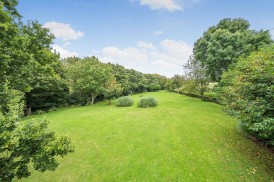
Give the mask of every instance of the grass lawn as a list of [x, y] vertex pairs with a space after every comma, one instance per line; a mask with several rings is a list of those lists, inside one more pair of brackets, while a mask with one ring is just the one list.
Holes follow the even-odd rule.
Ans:
[[230, 182], [241, 181], [274, 181], [274, 154], [257, 145], [237, 132], [235, 120], [225, 115], [221, 110], [221, 106], [178, 94], [161, 91], [163, 92], [141, 94], [153, 96], [158, 100], [159, 106], [155, 108], [137, 108], [137, 102], [141, 95], [134, 95], [134, 107], [120, 108], [113, 105], [108, 106], [106, 102], [99, 103], [93, 106], [88, 106], [64, 109], [50, 113], [29, 117], [29, 119], [47, 117], [50, 122], [50, 128], [59, 134], [69, 133], [76, 151], [59, 160], [60, 164], [56, 171], [43, 173], [33, 172], [31, 177], [22, 181], [104, 181], [226, 181]]

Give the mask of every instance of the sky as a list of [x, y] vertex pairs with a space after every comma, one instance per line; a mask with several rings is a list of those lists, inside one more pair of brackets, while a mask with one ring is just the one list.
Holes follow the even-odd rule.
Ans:
[[270, 33], [274, 36], [274, 0], [19, 0], [17, 8], [20, 13], [23, 17], [23, 21], [32, 20], [36, 20], [56, 36], [52, 48], [59, 52], [62, 58], [73, 56], [84, 57], [91, 56], [95, 56], [99, 58], [101, 62], [105, 62], [118, 63], [126, 68], [133, 69], [146, 73], [156, 73], [170, 77], [176, 74], [184, 74], [183, 66], [186, 62], [192, 53], [194, 42], [201, 37], [208, 28], [215, 25], [223, 18], [243, 18], [249, 21], [252, 29], [257, 30], [271, 30]]

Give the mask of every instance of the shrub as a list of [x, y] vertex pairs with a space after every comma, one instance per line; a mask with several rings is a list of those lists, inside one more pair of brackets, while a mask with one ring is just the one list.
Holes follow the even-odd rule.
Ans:
[[41, 110], [36, 110], [34, 113], [34, 115], [37, 115], [45, 113], [45, 111]]
[[123, 97], [119, 98], [119, 99], [116, 104], [116, 106], [121, 107], [126, 107], [134, 105], [133, 104], [133, 99], [128, 96]]
[[241, 58], [233, 69], [228, 70], [222, 77], [223, 92], [222, 97], [222, 103], [226, 106], [225, 111], [229, 114], [236, 117], [240, 121], [240, 125], [244, 130], [260, 139], [264, 140], [270, 145], [274, 146], [274, 114], [273, 110], [274, 106], [274, 63], [273, 59], [274, 51], [274, 46], [262, 49], [260, 51], [252, 53], [251, 55], [245, 58]]
[[156, 83], [151, 83], [149, 86], [149, 91], [157, 91], [161, 90], [161, 88], [160, 84]]
[[144, 97], [140, 99], [138, 103], [138, 107], [146, 108], [149, 107], [156, 107], [158, 103], [157, 104], [157, 100], [153, 97]]

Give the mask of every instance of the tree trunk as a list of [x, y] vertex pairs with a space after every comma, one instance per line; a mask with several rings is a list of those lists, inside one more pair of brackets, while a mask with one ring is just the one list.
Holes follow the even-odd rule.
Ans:
[[32, 110], [31, 106], [28, 106], [26, 109], [26, 115], [29, 116], [32, 114]]
[[92, 98], [91, 103], [93, 106], [96, 96], [97, 98], [97, 94], [92, 93]]

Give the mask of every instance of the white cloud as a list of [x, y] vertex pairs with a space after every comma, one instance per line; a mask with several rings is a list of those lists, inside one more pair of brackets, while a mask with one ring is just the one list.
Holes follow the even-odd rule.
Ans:
[[54, 34], [56, 38], [62, 38], [64, 40], [76, 40], [84, 36], [84, 33], [80, 31], [77, 31], [72, 28], [70, 24], [67, 24], [55, 22], [54, 21], [52, 22], [48, 22], [43, 25], [43, 27], [48, 28], [52, 34]]
[[190, 46], [186, 43], [182, 41], [177, 41], [169, 39], [164, 39], [166, 40], [161, 41], [161, 45], [164, 50], [165, 50], [167, 54], [173, 57], [179, 58], [177, 59], [187, 60], [192, 52], [192, 47]]
[[159, 35], [163, 34], [163, 32], [159, 30], [160, 31], [157, 31], [153, 32], [154, 37], [155, 36], [159, 36]]
[[118, 60], [125, 60], [129, 61], [133, 63], [139, 63], [137, 62], [147, 61], [148, 59], [147, 55], [145, 53], [138, 49], [137, 48], [129, 47], [125, 49], [120, 49], [117, 47], [106, 47], [101, 50], [102, 55], [103, 55], [111, 59]]
[[137, 41], [137, 46], [141, 48], [148, 49], [152, 49], [153, 50], [158, 49], [151, 43], [147, 43], [143, 41], [139, 41], [138, 43]]
[[153, 10], [166, 10], [170, 12], [179, 11], [181, 11], [185, 9], [202, 1], [203, 0], [130, 0], [131, 3], [137, 3], [144, 6], [148, 6]]
[[70, 57], [77, 56], [79, 55], [75, 52], [70, 51], [63, 48], [57, 45], [53, 45], [52, 47], [54, 52], [54, 50], [58, 53], [59, 53], [61, 58], [65, 58]]
[[[94, 55], [99, 57], [100, 61], [107, 62], [117, 63], [126, 67], [127, 68], [131, 68], [146, 73], [158, 73], [170, 77], [176, 74], [183, 74], [184, 72], [182, 65], [186, 63], [189, 57], [192, 53], [192, 48], [193, 47], [182, 41], [177, 41], [169, 39], [162, 40], [157, 46], [152, 44], [156, 49], [145, 49], [141, 46], [138, 47], [129, 47], [124, 49], [116, 47], [106, 47], [99, 51], [93, 51]], [[144, 41], [140, 41], [136, 44], [137, 44]], [[150, 45], [150, 43], [145, 43], [148, 44]]]
[[140, 4], [142, 5], [146, 5], [150, 7], [150, 9], [155, 10], [159, 10], [164, 9], [171, 12], [179, 10], [183, 10], [183, 8], [179, 1], [177, 0], [140, 0]]

